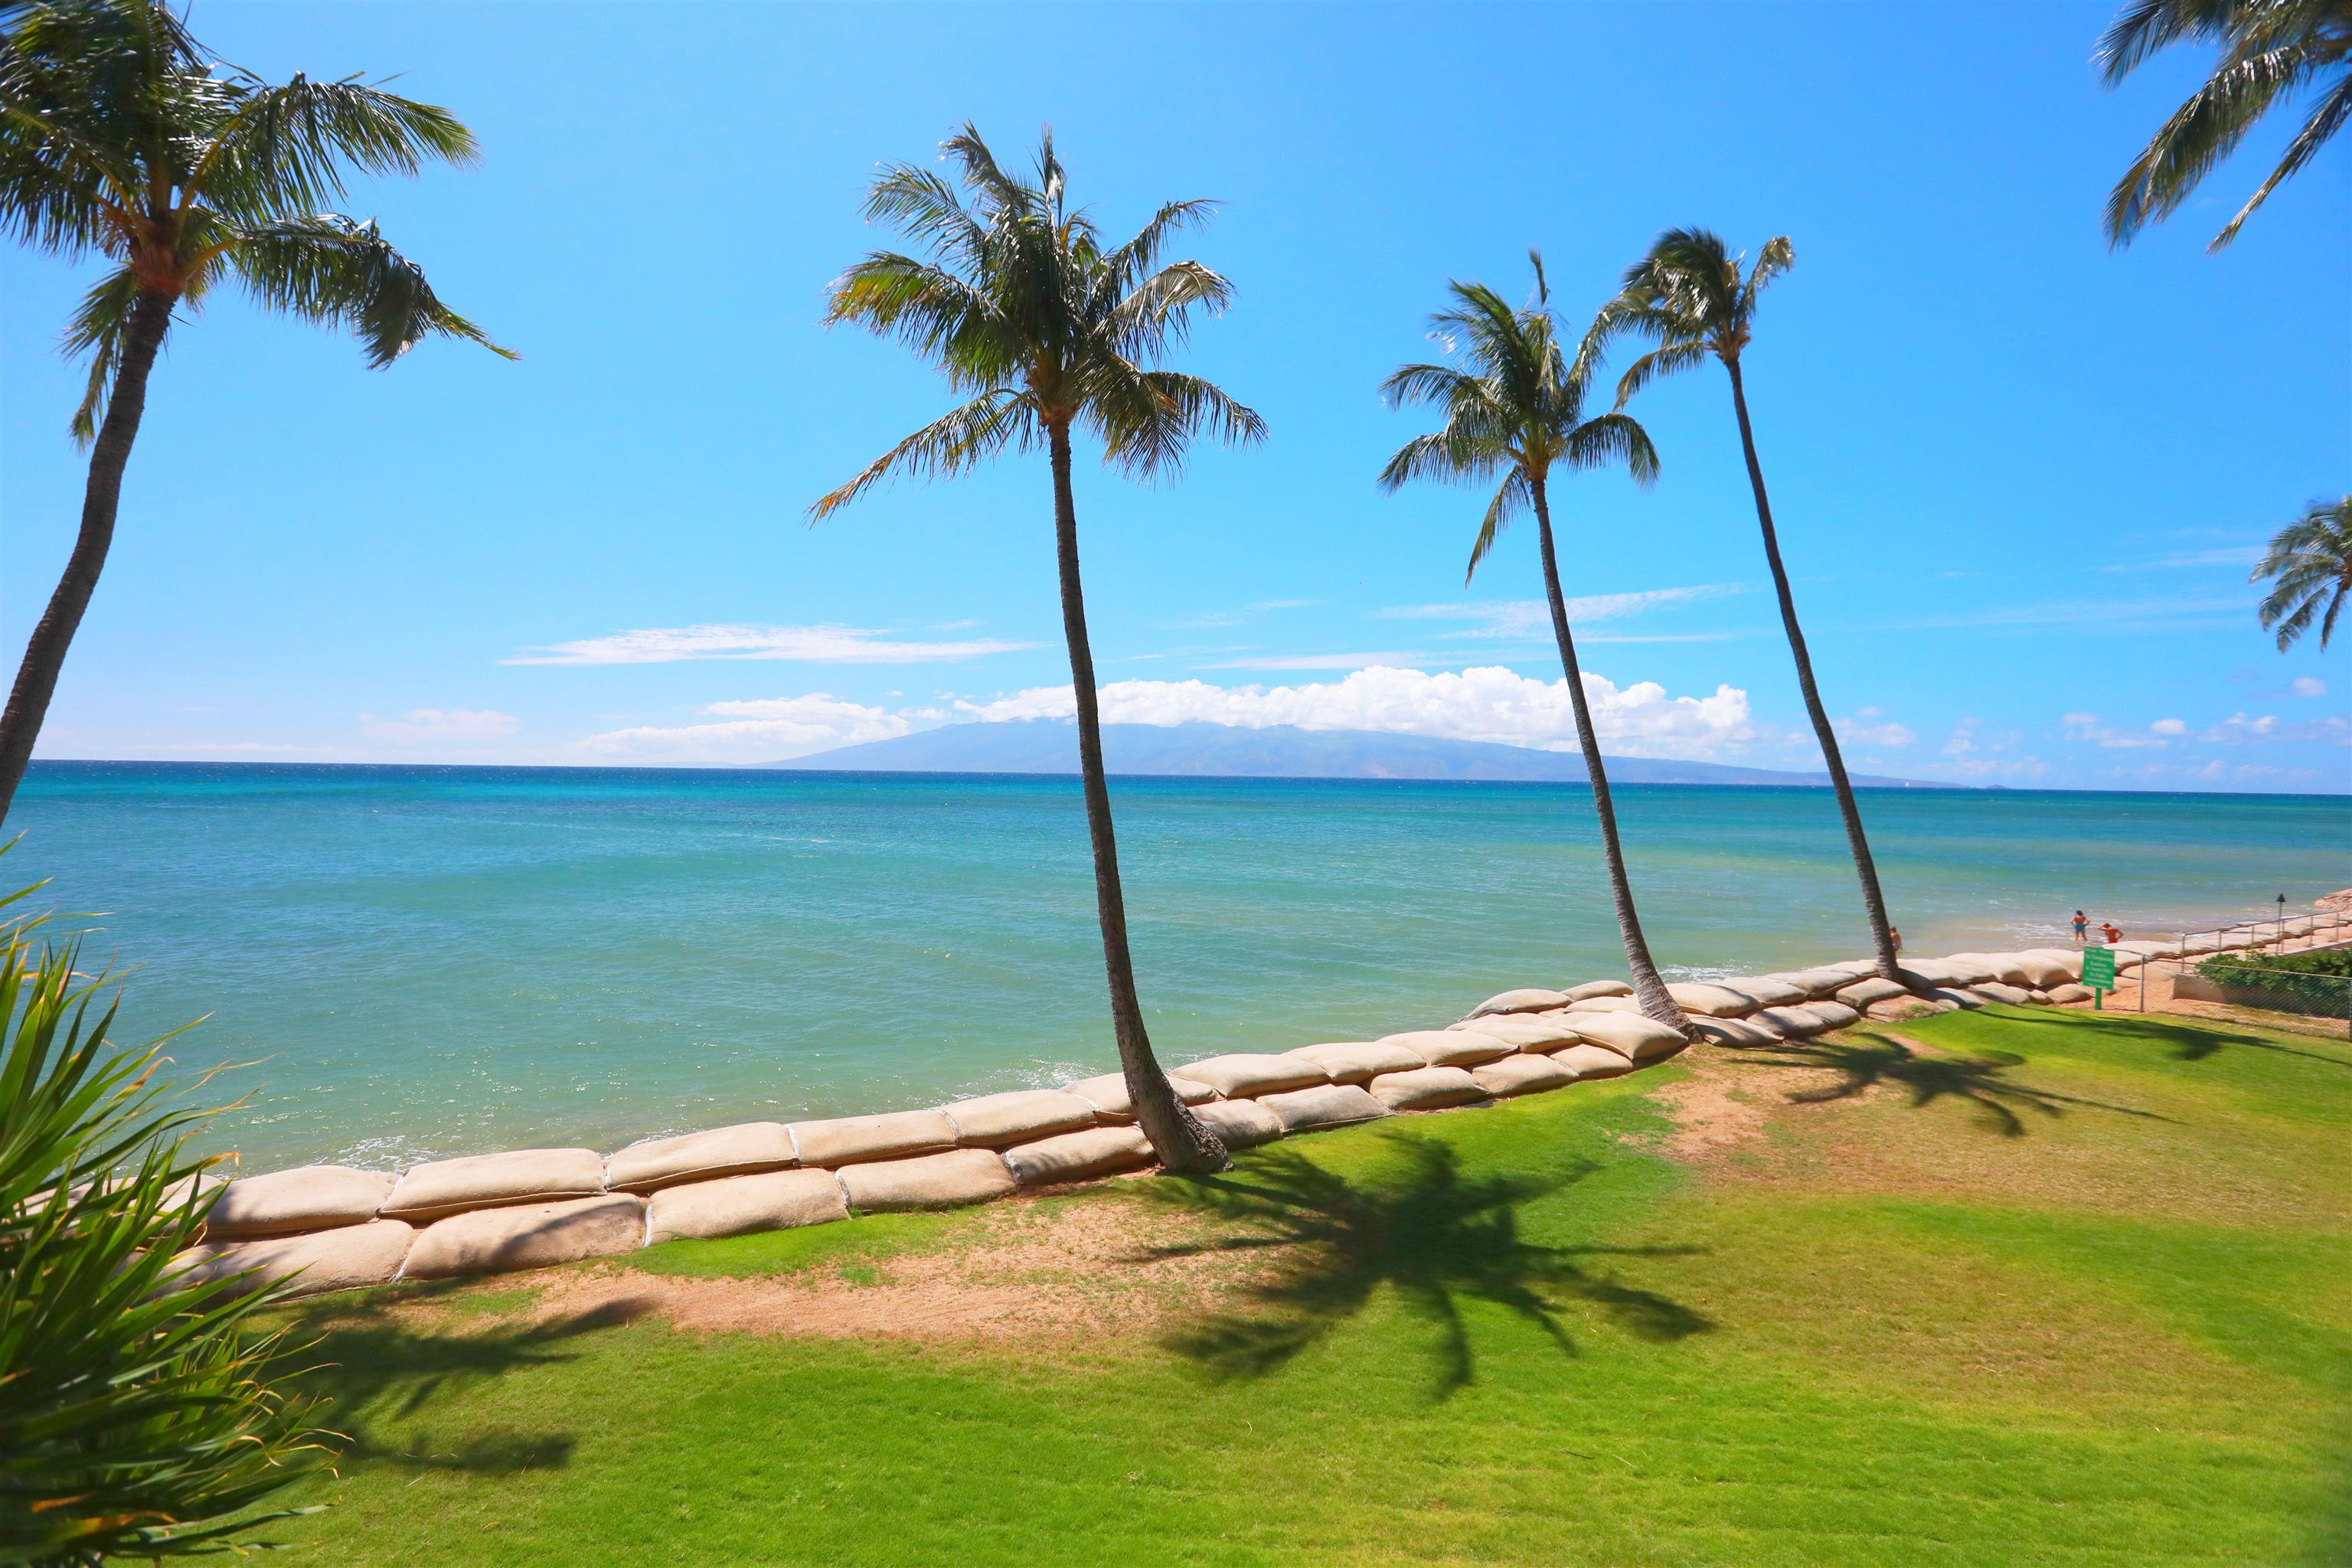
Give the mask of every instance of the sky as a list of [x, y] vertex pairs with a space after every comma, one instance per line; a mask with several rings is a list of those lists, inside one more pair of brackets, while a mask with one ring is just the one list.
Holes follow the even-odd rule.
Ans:
[[[1440, 353], [1424, 328], [1452, 277], [1524, 296], [1540, 247], [1557, 308], [1580, 324], [1662, 227], [1702, 224], [1746, 251], [1787, 234], [1796, 266], [1769, 290], [1745, 363], [1760, 456], [1824, 697], [1858, 771], [2017, 787], [2352, 791], [2352, 679], [2343, 651], [2273, 648], [2246, 576], [2269, 534], [2352, 479], [2352, 315], [2342, 295], [2352, 206], [2352, 137], [2281, 190], [2221, 255], [2203, 247], [2266, 170], [2286, 128], [2265, 127], [2173, 221], [2111, 251], [2097, 222], [2107, 188], [2209, 62], [2183, 52], [2105, 91], [2088, 61], [2109, 10], [2077, 5], [772, 6], [197, 3], [193, 26], [220, 55], [269, 77], [367, 75], [456, 110], [483, 142], [480, 165], [355, 186], [349, 198], [520, 361], [440, 341], [372, 373], [349, 338], [266, 315], [226, 293], [177, 328], [153, 379], [110, 559], [41, 736], [41, 757], [663, 765], [757, 763], [950, 722], [1068, 714], [1045, 461], [1016, 453], [953, 483], [891, 485], [813, 528], [807, 505], [951, 402], [948, 388], [896, 345], [821, 322], [826, 282], [892, 234], [860, 220], [861, 193], [886, 161], [924, 162], [967, 119], [1012, 163], [1050, 122], [1079, 201], [1120, 235], [1175, 196], [1225, 204], [1180, 250], [1225, 273], [1236, 296], [1176, 357], [1263, 414], [1267, 441], [1238, 452], [1203, 445], [1176, 481], [1137, 485], [1081, 455], [1076, 490], [1089, 615], [1107, 719], [1390, 730], [1564, 749], [1575, 743], [1530, 527], [1514, 528], [1465, 586], [1484, 494], [1433, 485], [1383, 495], [1373, 476], [1426, 419], [1380, 403], [1388, 370]], [[1605, 750], [1778, 768], [1818, 764], [1767, 576], [1724, 375], [1710, 364], [1636, 399], [1664, 469], [1646, 491], [1620, 473], [1566, 476], [1553, 489], [1562, 572]], [[86, 469], [65, 428], [79, 388], [57, 332], [96, 266], [8, 248], [0, 271], [0, 647], [20, 649], [69, 546]]]

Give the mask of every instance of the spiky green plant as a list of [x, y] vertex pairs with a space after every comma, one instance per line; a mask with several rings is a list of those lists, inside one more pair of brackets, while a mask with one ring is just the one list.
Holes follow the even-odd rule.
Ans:
[[1860, 883], [1878, 973], [1890, 980], [1898, 978], [1898, 962], [1876, 868], [1832, 723], [1822, 700], [1782, 557], [1746, 401], [1742, 358], [1750, 342], [1762, 291], [1794, 263], [1792, 247], [1785, 236], [1768, 240], [1746, 273], [1720, 237], [1703, 228], [1677, 228], [1660, 235], [1644, 257], [1625, 272], [1620, 293], [1600, 310], [1579, 355], [1587, 367], [1594, 367], [1613, 340], [1625, 335], [1654, 345], [1623, 371], [1615, 397], [1620, 410], [1651, 381], [1717, 360], [1726, 369], [1765, 553], [1803, 701], [1826, 764]]
[[2095, 58], [2107, 86], [2118, 84], [2158, 53], [2181, 43], [2210, 44], [2221, 51], [2208, 79], [2164, 123], [2110, 193], [2104, 226], [2112, 244], [2126, 246], [2144, 226], [2168, 217], [2184, 204], [2211, 171], [2230, 156], [2260, 121], [2303, 91], [2317, 89], [2318, 97], [2272, 172], [2208, 247], [2223, 248], [2278, 186], [2306, 165], [2352, 116], [2352, 0], [2136, 0], [2120, 13], [2098, 45]]
[[[305, 1402], [273, 1390], [268, 1371], [281, 1338], [256, 1327], [252, 1314], [273, 1300], [269, 1291], [180, 1291], [175, 1255], [197, 1238], [211, 1194], [185, 1138], [203, 1117], [164, 1077], [163, 1040], [125, 1048], [110, 1040], [120, 988], [78, 973], [79, 943], [46, 941], [42, 916], [0, 919], [0, 1563], [88, 1565], [113, 1557], [179, 1556], [253, 1542], [257, 1528], [301, 1510], [268, 1508], [270, 1497], [324, 1457]], [[19, 903], [30, 889], [0, 898], [0, 909]]]
[[1465, 585], [1511, 518], [1530, 512], [1536, 521], [1546, 594], [1580, 743], [1588, 772], [1614, 908], [1635, 994], [1645, 1015], [1684, 1031], [1689, 1026], [1655, 968], [1643, 931], [1622, 856], [1609, 783], [1582, 683], [1561, 583], [1549, 508], [1549, 483], [1553, 469], [1587, 470], [1622, 465], [1643, 485], [1654, 481], [1658, 467], [1655, 450], [1639, 423], [1622, 413], [1584, 414], [1590, 376], [1564, 350], [1538, 253], [1530, 251], [1536, 287], [1528, 305], [1516, 310], [1483, 282], [1448, 282], [1453, 304], [1429, 318], [1430, 334], [1456, 363], [1403, 364], [1382, 382], [1381, 394], [1391, 406], [1429, 405], [1444, 415], [1442, 428], [1412, 439], [1387, 461], [1378, 482], [1391, 492], [1416, 479], [1498, 485], [1486, 510], [1470, 555]]
[[445, 110], [396, 96], [355, 79], [271, 84], [209, 56], [168, 6], [154, 0], [6, 0], [0, 4], [0, 234], [67, 259], [101, 257], [107, 268], [67, 325], [67, 352], [89, 358], [88, 387], [70, 427], [92, 450], [79, 532], [60, 580], [30, 638], [0, 721], [0, 819], [5, 817], [38, 735], [65, 659], [110, 549], [125, 468], [142, 419], [148, 377], [176, 314], [194, 314], [220, 283], [236, 283], [263, 307], [355, 332], [371, 366], [385, 367], [429, 334], [462, 338], [513, 357], [439, 300], [418, 266], [394, 248], [374, 225], [320, 208], [344, 196], [346, 173], [415, 174], [427, 160], [466, 164], [478, 156], [473, 136]]
[[1206, 380], [1159, 366], [1187, 336], [1193, 310], [1222, 311], [1233, 292], [1227, 279], [1196, 261], [1160, 262], [1175, 234], [1205, 219], [1215, 204], [1196, 200], [1168, 203], [1126, 243], [1107, 247], [1087, 212], [1066, 205], [1066, 173], [1045, 132], [1032, 183], [1004, 171], [972, 125], [942, 144], [965, 194], [933, 170], [889, 163], [868, 192], [866, 217], [894, 224], [929, 253], [923, 258], [889, 251], [869, 253], [832, 284], [827, 323], [853, 322], [912, 349], [971, 400], [910, 435], [810, 509], [821, 520], [889, 476], [954, 477], [1010, 448], [1046, 451], [1050, 463], [1064, 626], [1073, 676], [1077, 735], [1115, 1038], [1138, 1120], [1166, 1167], [1195, 1173], [1226, 1165], [1223, 1145], [1176, 1098], [1152, 1052], [1132, 973], [1080, 574], [1072, 478], [1073, 431], [1083, 430], [1102, 444], [1106, 466], [1137, 479], [1173, 476], [1202, 430], [1237, 445], [1263, 439], [1261, 418]]
[[2352, 595], [2352, 494], [2336, 501], [2313, 501], [2300, 517], [2275, 535], [2250, 581], [2272, 580], [2273, 587], [2259, 607], [2263, 627], [2274, 631], [2278, 649], [2285, 651], [2317, 622], [2319, 647], [2326, 651], [2347, 596]]

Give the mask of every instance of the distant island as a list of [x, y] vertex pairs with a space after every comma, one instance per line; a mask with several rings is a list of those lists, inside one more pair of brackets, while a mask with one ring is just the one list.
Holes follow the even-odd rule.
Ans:
[[[1309, 731], [1288, 725], [1247, 729], [1195, 721], [1180, 725], [1105, 724], [1103, 731], [1108, 769], [1113, 774], [1586, 783], [1581, 756], [1505, 744], [1360, 731]], [[1075, 773], [1077, 770], [1076, 730], [1067, 721], [1031, 721], [961, 723], [762, 765], [777, 769], [900, 773]], [[1652, 758], [1608, 757], [1612, 783], [1827, 787], [1828, 775]], [[1969, 786], [1853, 774], [1856, 786], [1878, 788], [1960, 788]]]

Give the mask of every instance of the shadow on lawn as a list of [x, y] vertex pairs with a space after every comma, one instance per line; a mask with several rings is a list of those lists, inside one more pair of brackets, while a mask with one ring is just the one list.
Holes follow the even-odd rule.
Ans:
[[1670, 1299], [1589, 1271], [1581, 1260], [1600, 1257], [1683, 1256], [1697, 1249], [1679, 1247], [1552, 1247], [1528, 1242], [1518, 1234], [1517, 1208], [1580, 1179], [1591, 1168], [1549, 1181], [1466, 1175], [1452, 1145], [1423, 1136], [1393, 1131], [1383, 1135], [1396, 1159], [1357, 1181], [1321, 1168], [1293, 1150], [1267, 1150], [1228, 1175], [1165, 1185], [1163, 1201], [1237, 1223], [1242, 1233], [1153, 1251], [1159, 1258], [1279, 1248], [1271, 1276], [1245, 1288], [1254, 1310], [1217, 1313], [1170, 1336], [1165, 1342], [1218, 1380], [1261, 1376], [1279, 1369], [1366, 1307], [1382, 1284], [1439, 1331], [1435, 1397], [1442, 1399], [1473, 1381], [1474, 1353], [1461, 1309], [1464, 1297], [1500, 1304], [1545, 1331], [1566, 1355], [1576, 1349], [1555, 1308], [1563, 1296], [1600, 1304], [1643, 1338], [1671, 1342], [1713, 1328], [1707, 1318]]
[[[2205, 1060], [2227, 1047], [2242, 1047], [2322, 1063], [2343, 1068], [2352, 1068], [2352, 1058], [2305, 1049], [2251, 1034], [2227, 1032], [2210, 1019], [2192, 1024], [2159, 1021], [2157, 1016], [2105, 1014], [2108, 1032], [2139, 1037], [2156, 1044], [2169, 1047], [2177, 1059], [2190, 1061]], [[2028, 1015], [2014, 1017], [2011, 1021], [2046, 1026], [2063, 1024], [2065, 1020]]]
[[567, 1318], [510, 1324], [499, 1321], [466, 1332], [455, 1318], [448, 1331], [395, 1310], [453, 1295], [464, 1282], [388, 1288], [335, 1306], [310, 1325], [317, 1332], [287, 1355], [305, 1390], [325, 1397], [325, 1423], [346, 1433], [342, 1459], [491, 1475], [560, 1468], [569, 1463], [576, 1440], [567, 1432], [534, 1436], [507, 1433], [445, 1440], [422, 1428], [394, 1443], [379, 1441], [370, 1428], [381, 1422], [416, 1415], [439, 1395], [522, 1369], [565, 1364], [575, 1358], [566, 1344], [584, 1334], [626, 1323], [651, 1309], [651, 1301], [620, 1300]]
[[2056, 1093], [2009, 1080], [2003, 1076], [2026, 1059], [2007, 1051], [1970, 1057], [1926, 1052], [1900, 1037], [1866, 1033], [1843, 1040], [1815, 1040], [1753, 1049], [1736, 1058], [1746, 1064], [1775, 1068], [1836, 1071], [1843, 1076], [1833, 1084], [1789, 1093], [1790, 1103], [1816, 1104], [1853, 1098], [1885, 1083], [1908, 1089], [1913, 1110], [1947, 1099], [1959, 1100], [1976, 1108], [1982, 1123], [2004, 1137], [2022, 1137], [2027, 1130], [2019, 1110], [2032, 1110], [2051, 1121], [2062, 1117], [2068, 1107], [2092, 1109], [2151, 1121], [2171, 1121], [2155, 1112]]

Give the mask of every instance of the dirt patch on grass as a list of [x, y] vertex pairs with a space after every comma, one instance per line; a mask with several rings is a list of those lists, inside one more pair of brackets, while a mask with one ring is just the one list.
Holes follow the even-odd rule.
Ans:
[[786, 1274], [718, 1278], [654, 1274], [615, 1263], [583, 1271], [551, 1275], [529, 1309], [533, 1321], [568, 1320], [585, 1314], [655, 1316], [687, 1331], [810, 1337], [939, 1341], [1074, 1341], [1150, 1332], [1180, 1317], [1211, 1310], [1266, 1260], [1213, 1253], [1175, 1255], [1171, 1250], [1199, 1234], [1202, 1219], [1138, 1200], [1047, 1205], [1015, 1200], [974, 1217], [974, 1231], [950, 1245], [871, 1259], [852, 1254]]

